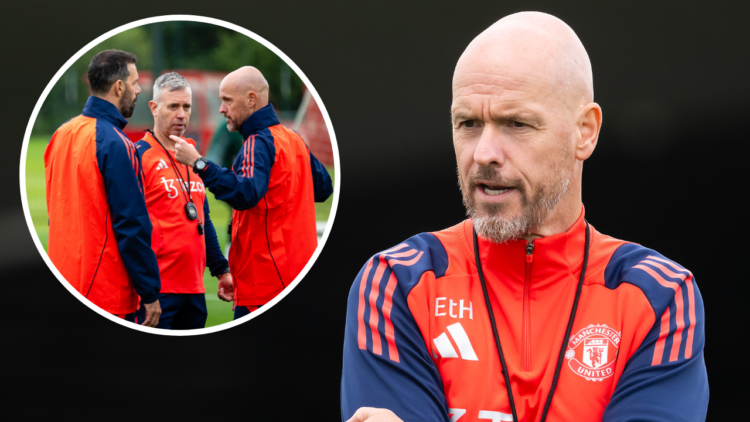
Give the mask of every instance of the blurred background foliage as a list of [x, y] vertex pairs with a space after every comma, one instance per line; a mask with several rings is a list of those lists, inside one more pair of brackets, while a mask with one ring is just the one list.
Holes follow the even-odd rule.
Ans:
[[226, 28], [199, 22], [174, 21], [150, 24], [128, 30], [113, 36], [94, 47], [71, 66], [51, 91], [40, 111], [32, 132], [34, 136], [49, 136], [63, 123], [81, 112], [89, 94], [86, 73], [91, 58], [100, 51], [107, 49], [118, 49], [134, 53], [138, 59], [137, 67], [139, 72], [148, 71], [158, 75], [172, 69], [194, 69], [206, 71], [229, 72], [246, 65], [252, 65], [263, 73], [269, 84], [271, 101], [280, 113], [282, 119], [298, 108], [302, 98], [302, 81], [281, 58], [261, 44], [246, 36]]

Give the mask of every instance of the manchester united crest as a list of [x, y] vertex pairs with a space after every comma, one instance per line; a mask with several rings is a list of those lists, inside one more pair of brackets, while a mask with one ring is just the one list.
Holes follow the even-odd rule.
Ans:
[[589, 325], [570, 337], [567, 350], [565, 356], [568, 360], [568, 365], [573, 372], [589, 381], [600, 381], [613, 375], [620, 342], [620, 333], [610, 328], [605, 324], [599, 325]]

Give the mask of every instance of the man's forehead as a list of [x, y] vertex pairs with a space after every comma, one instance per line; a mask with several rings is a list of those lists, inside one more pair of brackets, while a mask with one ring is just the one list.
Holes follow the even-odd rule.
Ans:
[[172, 91], [164, 90], [160, 95], [164, 98], [163, 102], [172, 103], [190, 103], [192, 95], [191, 89], [188, 87], [186, 88], [180, 89]]
[[473, 93], [478, 94], [500, 94], [506, 91], [515, 91], [528, 92], [533, 91], [544, 82], [543, 78], [539, 76], [527, 73], [520, 73], [511, 69], [498, 67], [494, 69], [486, 69], [482, 71], [468, 72], [455, 75], [453, 81], [453, 88], [454, 98], [463, 94]]
[[229, 77], [226, 77], [220, 84], [219, 89], [221, 93], [226, 95], [235, 93], [237, 87], [233, 80]]

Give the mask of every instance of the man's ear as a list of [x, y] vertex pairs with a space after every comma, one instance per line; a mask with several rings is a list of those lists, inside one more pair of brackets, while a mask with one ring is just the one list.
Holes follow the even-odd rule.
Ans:
[[156, 118], [157, 116], [157, 115], [158, 104], [153, 101], [153, 100], [148, 103], [148, 104], [151, 110], [153, 117]]
[[112, 88], [110, 92], [113, 92], [116, 97], [122, 97], [125, 91], [125, 84], [122, 80], [119, 80], [115, 81]]
[[598, 142], [598, 138], [602, 123], [602, 111], [600, 106], [596, 103], [592, 102], [584, 106], [581, 110], [577, 124], [577, 128], [579, 135], [575, 147], [575, 155], [577, 159], [583, 161], [589, 158], [592, 154]]
[[257, 93], [250, 91], [247, 95], [247, 103], [249, 108], [254, 109], [254, 108], [257, 103], [258, 97]]

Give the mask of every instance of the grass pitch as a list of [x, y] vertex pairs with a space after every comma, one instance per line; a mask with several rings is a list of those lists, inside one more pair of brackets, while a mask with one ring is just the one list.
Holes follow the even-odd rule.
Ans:
[[[46, 206], [44, 162], [44, 153], [49, 137], [31, 137], [29, 144], [26, 165], [26, 192], [30, 213], [35, 230], [46, 252], [48, 241], [48, 218]], [[208, 314], [206, 328], [217, 325], [233, 320], [232, 304], [219, 300], [217, 296], [217, 279], [212, 277], [207, 268], [203, 275]], [[209, 201], [210, 217], [215, 227], [221, 248], [225, 252], [228, 239], [227, 228], [231, 213], [231, 208], [226, 203], [216, 200], [213, 194], [207, 191], [207, 197]], [[325, 202], [316, 204], [316, 221], [327, 221], [329, 216], [333, 197], [333, 195]], [[333, 180], [335, 175], [333, 168], [327, 168]]]

